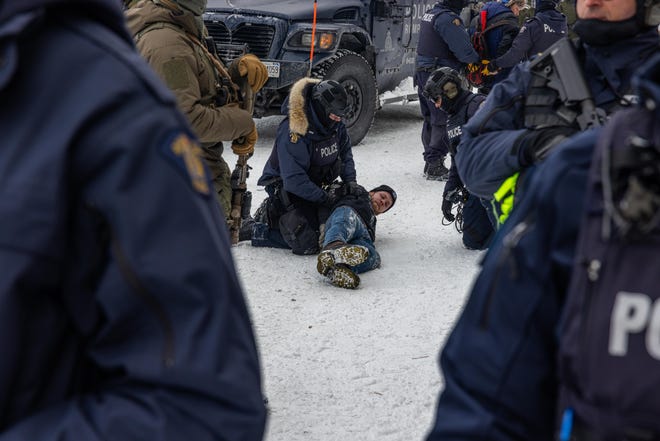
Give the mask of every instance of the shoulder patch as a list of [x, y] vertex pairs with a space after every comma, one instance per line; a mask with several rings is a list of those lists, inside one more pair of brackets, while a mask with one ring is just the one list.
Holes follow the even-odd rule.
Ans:
[[299, 135], [297, 133], [291, 132], [290, 133], [290, 141], [293, 143], [297, 143], [299, 138]]
[[458, 18], [456, 18], [451, 22], [457, 26], [461, 26], [463, 25], [460, 19]]
[[173, 90], [188, 88], [191, 83], [188, 77], [187, 65], [185, 61], [181, 59], [172, 59], [164, 63], [162, 67], [163, 75], [165, 83]]
[[166, 142], [162, 143], [160, 148], [161, 152], [190, 183], [194, 191], [205, 196], [210, 196], [210, 178], [202, 156], [202, 150], [197, 141], [184, 132], [177, 132], [167, 137]]

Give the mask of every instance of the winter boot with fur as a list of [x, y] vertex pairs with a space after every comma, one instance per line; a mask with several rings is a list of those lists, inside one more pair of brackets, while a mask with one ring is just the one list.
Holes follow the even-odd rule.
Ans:
[[349, 245], [340, 241], [335, 241], [325, 246], [320, 253], [317, 260], [317, 269], [319, 273], [327, 277], [333, 285], [344, 288], [352, 289], [357, 288], [360, 282], [359, 276], [351, 270], [349, 266], [356, 266], [363, 262], [368, 258], [369, 252], [366, 247], [358, 245]]

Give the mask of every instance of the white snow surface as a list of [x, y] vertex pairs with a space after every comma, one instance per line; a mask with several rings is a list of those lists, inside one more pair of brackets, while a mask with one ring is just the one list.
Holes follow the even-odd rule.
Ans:
[[[249, 242], [240, 242], [232, 251], [250, 310], [261, 361], [264, 394], [268, 400], [269, 412], [266, 441], [346, 441], [361, 440], [396, 441], [423, 440], [434, 422], [436, 402], [442, 383], [437, 361], [440, 348], [459, 314], [477, 270], [482, 253], [465, 249], [454, 226], [441, 226], [441, 200], [444, 183], [424, 180], [421, 135], [422, 120], [417, 102], [386, 105], [378, 112], [373, 126], [366, 138], [353, 149], [359, 183], [368, 189], [384, 183], [393, 186], [399, 198], [392, 209], [378, 218], [375, 244], [382, 257], [382, 268], [362, 274], [360, 286], [354, 291], [333, 287], [316, 270], [316, 256], [296, 256], [288, 250], [251, 247]], [[256, 182], [270, 153], [281, 116], [256, 120], [260, 138], [249, 164], [253, 167], [248, 183], [253, 195], [253, 213], [267, 194]]]

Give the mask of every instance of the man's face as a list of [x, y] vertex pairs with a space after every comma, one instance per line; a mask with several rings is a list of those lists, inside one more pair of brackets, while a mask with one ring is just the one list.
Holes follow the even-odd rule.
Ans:
[[576, 11], [579, 19], [595, 19], [605, 21], [620, 21], [628, 19], [634, 16], [636, 12], [636, 0], [577, 0]]
[[388, 191], [384, 191], [371, 192], [371, 202], [373, 211], [377, 215], [382, 213], [389, 209], [393, 205], [393, 201], [392, 197]]

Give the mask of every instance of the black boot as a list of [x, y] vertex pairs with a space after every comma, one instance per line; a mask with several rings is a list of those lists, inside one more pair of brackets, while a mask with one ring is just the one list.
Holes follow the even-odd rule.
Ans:
[[428, 167], [426, 172], [426, 176], [427, 180], [444, 181], [448, 179], [449, 171], [444, 164], [444, 157], [432, 163], [428, 163]]
[[254, 226], [256, 222], [252, 217], [247, 217], [249, 218], [242, 219], [241, 224], [239, 231], [239, 241], [251, 240], [253, 236], [253, 232]]

